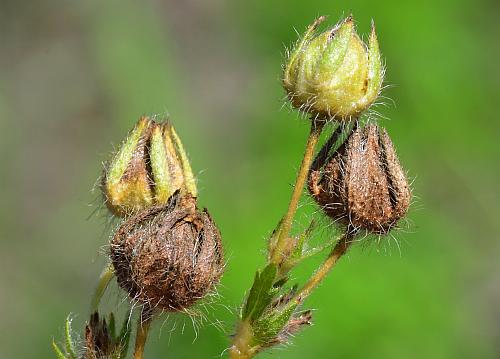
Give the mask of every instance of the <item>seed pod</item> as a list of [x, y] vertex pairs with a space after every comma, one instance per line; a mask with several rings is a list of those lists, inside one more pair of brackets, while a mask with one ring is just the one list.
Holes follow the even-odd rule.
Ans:
[[197, 194], [195, 180], [188, 160], [180, 140], [172, 125], [168, 121], [160, 123], [155, 122], [145, 115], [138, 122], [105, 169], [102, 182], [102, 188], [106, 204], [112, 213], [121, 217], [132, 214], [150, 206], [165, 204], [176, 191], [180, 190], [184, 194], [188, 194], [195, 198]]
[[171, 311], [180, 311], [188, 307], [206, 295], [218, 282], [223, 270], [223, 253], [220, 234], [215, 224], [206, 210], [200, 211], [196, 209], [194, 198], [174, 195], [167, 205], [155, 206], [144, 210], [126, 220], [119, 228], [112, 240], [110, 254], [119, 285], [128, 293], [129, 297], [151, 307]]
[[292, 51], [284, 67], [283, 85], [293, 106], [305, 112], [312, 114], [316, 119], [322, 120], [334, 119], [338, 121], [348, 120], [353, 117], [357, 117], [375, 101], [380, 92], [384, 73], [375, 28], [373, 23], [368, 45], [365, 45], [356, 32], [352, 15], [333, 28], [319, 34], [314, 31], [325, 18], [321, 17], [309, 27], [302, 39]]
[[[351, 230], [363, 229], [376, 234], [386, 234], [397, 224], [398, 220], [405, 216], [411, 201], [411, 192], [404, 171], [398, 161], [392, 142], [384, 128], [381, 134], [376, 124], [370, 124], [363, 128], [357, 127], [344, 144], [327, 159], [317, 158], [317, 166], [310, 171], [308, 184], [310, 193], [319, 205], [321, 205], [326, 214], [334, 220], [349, 226]], [[325, 148], [320, 155], [325, 155]], [[330, 142], [326, 146], [333, 146]]]

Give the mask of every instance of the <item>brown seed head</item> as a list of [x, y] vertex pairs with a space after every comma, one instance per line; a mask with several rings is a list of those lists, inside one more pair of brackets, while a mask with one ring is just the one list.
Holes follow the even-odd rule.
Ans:
[[111, 248], [111, 259], [114, 266], [119, 285], [128, 293], [131, 298], [155, 308], [171, 311], [180, 311], [190, 306], [209, 292], [219, 280], [223, 270], [223, 254], [220, 234], [215, 224], [206, 210], [202, 211], [196, 210], [195, 198], [175, 196], [167, 205], [148, 208], [131, 217], [122, 224], [112, 239]]
[[411, 201], [411, 192], [404, 172], [397, 157], [391, 140], [385, 130], [380, 131], [376, 124], [370, 124], [363, 128], [357, 127], [344, 144], [327, 159], [317, 161], [318, 167], [312, 169], [309, 175], [309, 191], [318, 204], [322, 206], [326, 214], [335, 220], [349, 226], [354, 230], [363, 229], [375, 234], [386, 234], [395, 226], [399, 219], [405, 216]]

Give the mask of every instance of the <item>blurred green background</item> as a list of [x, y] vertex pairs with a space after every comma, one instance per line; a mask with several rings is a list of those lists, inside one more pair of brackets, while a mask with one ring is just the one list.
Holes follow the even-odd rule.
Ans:
[[[404, 230], [395, 234], [400, 250], [393, 239], [380, 246], [357, 246], [307, 302], [314, 311], [314, 325], [300, 334], [291, 346], [265, 354], [261, 358], [500, 358], [500, 226], [498, 112], [500, 3], [496, 1], [328, 1], [313, 0], [247, 1], [60, 1], [26, 2], [4, 0], [0, 2], [0, 322], [0, 358], [52, 358], [50, 339], [61, 340], [65, 315], [74, 313], [74, 327], [80, 334], [88, 315], [89, 298], [105, 259], [106, 245], [113, 226], [99, 206], [99, 192], [93, 189], [108, 154], [142, 114], [169, 114], [189, 151], [194, 169], [198, 172], [201, 204], [208, 207], [223, 233], [228, 267], [220, 288], [221, 298], [210, 307], [209, 323], [200, 327], [196, 336], [190, 318], [165, 316], [154, 325], [145, 358], [215, 358], [221, 356], [233, 329], [234, 314], [251, 282], [256, 268], [263, 265], [265, 239], [286, 208], [308, 129], [307, 123], [283, 104], [284, 94], [279, 82], [284, 51], [317, 15], [327, 14], [331, 24], [353, 11], [360, 34], [367, 34], [373, 17], [387, 66], [388, 105], [378, 108], [414, 184], [415, 202]], [[124, 310], [123, 295], [115, 286], [106, 298], [108, 309]], [[300, 283], [321, 258], [308, 262], [292, 276]], [[306, 223], [315, 206], [305, 198], [298, 225]], [[216, 328], [215, 321], [221, 321], [226, 332]]]

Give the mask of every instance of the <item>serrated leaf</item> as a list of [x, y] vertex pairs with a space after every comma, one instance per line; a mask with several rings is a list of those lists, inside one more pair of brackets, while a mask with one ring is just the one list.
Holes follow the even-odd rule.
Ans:
[[277, 271], [276, 265], [270, 263], [261, 272], [257, 271], [255, 277], [254, 282], [247, 299], [245, 307], [243, 311], [242, 318], [243, 320], [248, 319], [252, 322], [259, 318], [271, 302], [274, 295], [273, 285], [276, 277]]
[[289, 321], [295, 310], [298, 304], [294, 303], [285, 307], [284, 309], [271, 312], [271, 314], [257, 321], [254, 325], [254, 335], [259, 344], [264, 346], [268, 345], [272, 345], [273, 342], [279, 343], [276, 338], [286, 325]]
[[52, 340], [52, 347], [57, 357], [57, 359], [67, 359], [65, 355], [63, 353], [59, 347], [55, 342], [56, 341]]
[[65, 331], [65, 346], [66, 352], [70, 359], [76, 359], [76, 352], [75, 350], [71, 332], [71, 320], [70, 315], [66, 318]]

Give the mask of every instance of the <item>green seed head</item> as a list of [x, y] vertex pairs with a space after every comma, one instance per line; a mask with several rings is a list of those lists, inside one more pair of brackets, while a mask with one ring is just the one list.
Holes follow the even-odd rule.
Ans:
[[107, 166], [103, 178], [102, 188], [107, 206], [115, 215], [123, 217], [154, 205], [165, 204], [176, 191], [180, 191], [185, 196], [197, 197], [195, 179], [181, 141], [169, 121], [158, 123], [144, 115], [137, 123]]
[[347, 120], [353, 117], [357, 117], [375, 101], [380, 92], [384, 73], [374, 26], [373, 24], [368, 46], [361, 40], [355, 30], [351, 15], [333, 28], [317, 35], [316, 29], [325, 17], [318, 18], [308, 29], [299, 43], [292, 51], [284, 68], [283, 85], [293, 106], [322, 120], [334, 119], [340, 121]]

